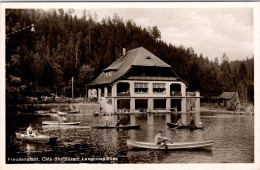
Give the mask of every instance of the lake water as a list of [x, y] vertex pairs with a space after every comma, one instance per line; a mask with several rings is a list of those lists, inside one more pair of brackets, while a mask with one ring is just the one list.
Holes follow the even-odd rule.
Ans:
[[[242, 115], [208, 114], [205, 113], [201, 115], [201, 120], [205, 126], [205, 130], [172, 129], [167, 127], [166, 122], [174, 117], [163, 113], [159, 115], [123, 115], [118, 116], [112, 115], [107, 116], [77, 115], [72, 115], [68, 116], [68, 121], [81, 121], [81, 126], [76, 126], [57, 127], [41, 126], [42, 121], [51, 120], [57, 120], [59, 116], [46, 117], [24, 116], [7, 116], [6, 131], [6, 163], [76, 163], [80, 162], [89, 163], [254, 163], [254, 117]], [[153, 141], [154, 137], [159, 130], [162, 130], [164, 136], [172, 137], [172, 141], [177, 142], [213, 140], [214, 144], [211, 150], [188, 150], [156, 151], [152, 155], [150, 150], [131, 150], [127, 148], [126, 140], [131, 139], [139, 141]], [[37, 130], [42, 134], [58, 136], [56, 145], [28, 143], [17, 140], [15, 137], [15, 131], [25, 131], [28, 124], [33, 124], [33, 128]], [[140, 130], [95, 129], [86, 127], [86, 125], [90, 126], [103, 125], [107, 119], [112, 125], [116, 124], [117, 119], [120, 119], [122, 124], [141, 124]]]

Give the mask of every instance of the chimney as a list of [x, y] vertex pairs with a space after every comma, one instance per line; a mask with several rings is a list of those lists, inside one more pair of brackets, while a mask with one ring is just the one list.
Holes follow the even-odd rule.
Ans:
[[123, 55], [124, 57], [126, 53], [126, 49], [124, 48], [123, 48]]

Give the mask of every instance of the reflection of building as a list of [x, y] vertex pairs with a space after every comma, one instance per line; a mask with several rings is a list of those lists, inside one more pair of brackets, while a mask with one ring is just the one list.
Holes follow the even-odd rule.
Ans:
[[175, 110], [178, 111], [186, 112], [188, 106], [187, 101], [188, 100], [194, 99], [195, 110], [198, 111], [200, 103], [199, 92], [191, 93], [186, 93], [186, 85], [174, 72], [169, 65], [142, 47], [125, 52], [123, 52], [123, 56], [118, 59], [103, 71], [98, 77], [87, 85], [88, 89], [88, 98], [97, 98], [106, 112], [122, 111], [137, 112], [141, 110], [148, 109], [154, 112], [163, 112]]
[[233, 104], [235, 107], [236, 105], [236, 104], [240, 103], [238, 93], [236, 92], [223, 92], [219, 98], [219, 100], [222, 100], [224, 104], [224, 107], [231, 108]]

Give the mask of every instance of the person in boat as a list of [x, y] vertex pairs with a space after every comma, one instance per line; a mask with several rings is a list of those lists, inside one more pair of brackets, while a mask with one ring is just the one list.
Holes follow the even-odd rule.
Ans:
[[176, 123], [176, 125], [182, 125], [182, 121], [180, 117]]
[[36, 133], [33, 132], [32, 125], [30, 124], [26, 131], [27, 135], [28, 136], [32, 137], [36, 137]]
[[105, 125], [105, 126], [109, 126], [109, 124], [108, 120], [106, 120]]
[[116, 126], [122, 126], [120, 122], [120, 119], [118, 119]]
[[194, 120], [191, 116], [190, 125], [194, 126], [195, 124]]
[[203, 127], [203, 123], [201, 121], [198, 123], [198, 127]]
[[156, 144], [161, 144], [166, 142], [167, 141], [171, 141], [171, 139], [167, 137], [163, 137], [162, 135], [162, 131], [159, 131], [157, 135], [155, 136], [154, 141]]
[[149, 108], [147, 108], [145, 112], [147, 113], [151, 113], [151, 109]]
[[62, 116], [60, 122], [67, 122], [67, 120], [66, 116]]

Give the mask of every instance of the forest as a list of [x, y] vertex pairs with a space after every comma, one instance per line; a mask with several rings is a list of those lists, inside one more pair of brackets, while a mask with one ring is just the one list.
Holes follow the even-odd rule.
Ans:
[[74, 97], [85, 97], [86, 93], [86, 84], [97, 77], [104, 69], [122, 55], [122, 49], [126, 48], [127, 51], [138, 47], [144, 47], [170, 65], [176, 74], [184, 81], [188, 84], [187, 91], [192, 91], [199, 90], [202, 96], [206, 98], [220, 95], [223, 91], [237, 91], [242, 101], [254, 102], [254, 56], [246, 56], [246, 60], [229, 61], [228, 55], [223, 51], [220, 62], [217, 57], [213, 62], [201, 54], [197, 54], [192, 47], [176, 46], [162, 41], [160, 30], [155, 26], [144, 28], [137, 26], [133, 20], [125, 20], [116, 14], [111, 17], [104, 18], [99, 21], [97, 15], [84, 10], [81, 17], [75, 15], [75, 10], [53, 9], [48, 10], [36, 9], [6, 9], [6, 60], [5, 64], [6, 72], [6, 98], [7, 104], [23, 103], [26, 96], [41, 97], [39, 96], [54, 94], [60, 96], [72, 97], [72, 76], [74, 87]]

